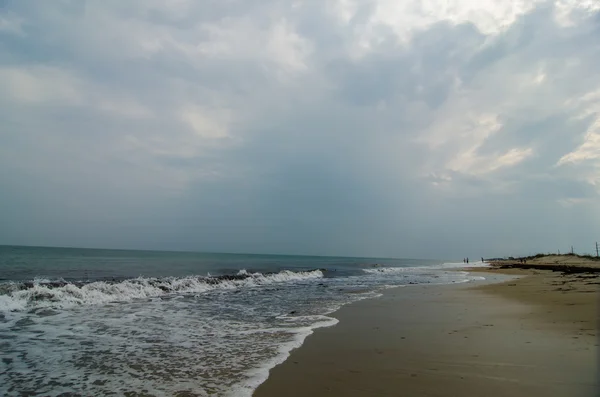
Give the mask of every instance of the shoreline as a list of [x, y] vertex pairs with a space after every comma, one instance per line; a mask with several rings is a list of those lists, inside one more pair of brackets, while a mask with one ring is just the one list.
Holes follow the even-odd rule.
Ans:
[[444, 285], [422, 285], [385, 290], [381, 298], [361, 301], [343, 307], [332, 315], [340, 321], [336, 326], [317, 330], [305, 340], [301, 347], [292, 351], [286, 361], [272, 369], [267, 380], [256, 389], [253, 395], [257, 397], [287, 396], [382, 396], [399, 394], [433, 396], [463, 395], [467, 396], [600, 396], [597, 380], [598, 342], [598, 278], [536, 269], [502, 269], [496, 263], [489, 268], [461, 269], [487, 277], [485, 281]]

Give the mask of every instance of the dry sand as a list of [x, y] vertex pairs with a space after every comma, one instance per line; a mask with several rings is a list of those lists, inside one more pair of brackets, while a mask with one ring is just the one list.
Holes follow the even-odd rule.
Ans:
[[[318, 330], [301, 348], [294, 351], [286, 362], [272, 370], [270, 378], [255, 392], [255, 397], [286, 396], [458, 396], [462, 397], [539, 396], [600, 397], [600, 385], [598, 381], [598, 286], [599, 278], [581, 274], [565, 276], [551, 271], [511, 269], [507, 272], [527, 277], [517, 279], [499, 274], [508, 270], [492, 270], [485, 275], [489, 281], [459, 285], [437, 286], [420, 285], [387, 290], [383, 297], [346, 306], [334, 315], [341, 321], [337, 326]], [[511, 280], [493, 284], [489, 282], [507, 277]]]
[[[546, 255], [546, 256], [526, 258], [526, 264], [548, 266], [557, 265], [579, 267], [589, 269], [600, 269], [600, 260], [596, 260], [593, 258], [583, 257], [575, 255]], [[510, 264], [520, 265], [519, 260], [503, 260], [499, 261], [493, 262], [494, 265], [499, 266]]]

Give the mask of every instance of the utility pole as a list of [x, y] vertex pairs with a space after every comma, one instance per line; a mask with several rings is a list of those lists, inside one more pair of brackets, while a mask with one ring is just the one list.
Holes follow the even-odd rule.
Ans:
[[571, 254], [574, 254], [573, 246], [571, 246]]
[[596, 242], [596, 246], [597, 258], [599, 255], [599, 249], [598, 242]]

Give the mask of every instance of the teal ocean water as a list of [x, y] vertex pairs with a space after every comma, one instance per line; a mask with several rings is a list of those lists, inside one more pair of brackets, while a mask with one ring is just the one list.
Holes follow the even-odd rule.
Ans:
[[377, 297], [385, 288], [424, 283], [442, 284], [467, 281], [472, 276], [451, 269], [462, 265], [429, 260], [192, 253], [0, 246], [0, 395], [55, 396], [139, 395], [148, 396], [250, 396], [253, 390], [267, 378], [269, 369], [281, 362], [316, 328], [335, 325], [338, 321], [330, 315], [340, 307], [357, 300]]

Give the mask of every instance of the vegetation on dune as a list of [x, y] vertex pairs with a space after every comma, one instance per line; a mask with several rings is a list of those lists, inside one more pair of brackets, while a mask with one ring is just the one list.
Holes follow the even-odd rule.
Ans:
[[[567, 253], [563, 254], [551, 253], [539, 253], [534, 255], [525, 257], [524, 258], [528, 260], [546, 257], [574, 257], [592, 260], [596, 261], [600, 261], [600, 257], [594, 255], [588, 254], [583, 254]], [[516, 258], [509, 257], [508, 259], [513, 260]]]

